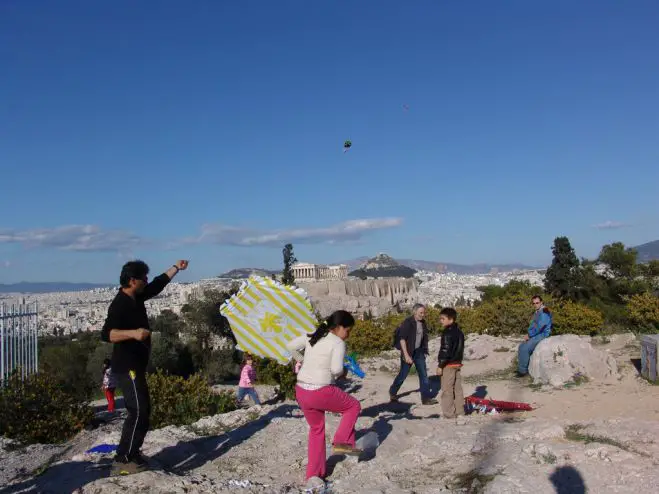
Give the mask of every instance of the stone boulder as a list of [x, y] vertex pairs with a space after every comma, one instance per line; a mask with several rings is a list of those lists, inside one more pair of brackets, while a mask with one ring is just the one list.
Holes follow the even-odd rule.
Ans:
[[584, 377], [590, 380], [609, 382], [618, 380], [620, 376], [615, 359], [610, 355], [593, 347], [588, 338], [584, 338], [574, 335], [560, 335], [548, 338], [539, 343], [531, 357], [529, 368], [529, 372], [536, 383], [548, 384], [555, 387], [560, 387], [567, 383]]

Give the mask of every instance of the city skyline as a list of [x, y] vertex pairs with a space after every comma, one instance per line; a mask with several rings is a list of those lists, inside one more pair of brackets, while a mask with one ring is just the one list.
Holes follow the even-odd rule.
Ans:
[[[241, 267], [279, 269], [283, 244], [291, 242], [300, 261], [331, 264], [384, 251], [393, 257], [461, 264], [549, 264], [554, 237], [566, 235], [580, 257], [594, 258], [603, 245], [619, 240], [631, 247], [659, 239], [657, 146], [659, 127], [657, 2], [640, 0], [629, 5], [614, 1], [512, 5], [478, 1], [462, 5], [423, 0], [406, 5], [392, 0], [301, 4], [292, 0], [252, 6], [231, 1], [196, 4], [113, 2], [111, 6], [63, 0], [55, 5], [10, 1], [0, 5], [0, 45], [12, 48], [0, 51], [4, 73], [0, 88], [7, 104], [0, 116], [0, 159], [4, 192], [0, 196], [0, 284], [27, 281], [107, 282], [117, 279], [122, 263], [131, 258], [144, 259], [157, 274], [179, 258], [191, 259], [190, 271], [180, 274], [180, 281], [200, 279]], [[342, 149], [346, 139], [353, 143], [348, 153]]]

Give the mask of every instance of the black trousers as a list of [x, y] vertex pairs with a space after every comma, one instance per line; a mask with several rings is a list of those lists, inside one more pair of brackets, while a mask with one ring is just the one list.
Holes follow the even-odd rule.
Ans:
[[149, 420], [151, 409], [150, 397], [145, 372], [131, 373], [118, 374], [118, 382], [123, 394], [125, 406], [127, 410], [128, 414], [123, 426], [121, 438], [116, 452], [118, 459], [131, 461], [139, 452], [149, 428], [150, 423]]

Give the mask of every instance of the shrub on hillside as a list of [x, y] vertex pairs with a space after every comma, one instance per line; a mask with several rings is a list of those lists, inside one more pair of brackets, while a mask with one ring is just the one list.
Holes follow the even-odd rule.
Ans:
[[297, 376], [294, 371], [292, 364], [283, 365], [274, 360], [264, 358], [254, 357], [254, 365], [257, 381], [266, 384], [277, 386], [280, 394], [288, 399], [295, 399], [295, 387], [297, 380]]
[[356, 321], [355, 327], [352, 330], [349, 338], [346, 342], [348, 352], [355, 352], [361, 357], [372, 356], [384, 351], [393, 349], [394, 331], [397, 325], [394, 319], [390, 318], [385, 320], [382, 318], [373, 320]]
[[15, 439], [27, 444], [40, 443], [58, 443], [68, 440], [87, 425], [93, 417], [93, 410], [85, 403], [81, 403], [75, 395], [65, 390], [54, 376], [43, 373], [29, 375], [23, 381], [19, 372], [15, 372], [7, 380], [4, 387], [0, 387], [0, 435]]
[[486, 301], [470, 309], [464, 308], [459, 310], [458, 322], [465, 332], [487, 333], [494, 336], [513, 335], [522, 335], [528, 327], [532, 314], [531, 299], [524, 294], [516, 295], [508, 295]]
[[83, 402], [89, 400], [101, 384], [101, 368], [95, 369], [93, 373], [88, 372], [89, 356], [95, 353], [94, 349], [77, 341], [62, 341], [55, 345], [41, 349], [39, 357], [40, 373], [53, 377], [66, 393], [76, 397], [78, 401]]
[[196, 374], [187, 379], [179, 376], [170, 376], [159, 371], [147, 376], [151, 398], [151, 425], [153, 429], [173, 425], [179, 426], [191, 424], [203, 417], [231, 411], [236, 409], [236, 400], [233, 392], [214, 393], [207, 381], [202, 375]]
[[562, 334], [588, 335], [600, 331], [604, 323], [604, 318], [600, 311], [566, 299], [558, 302], [551, 308], [553, 316], [553, 334], [557, 335]]
[[630, 319], [643, 331], [659, 332], [659, 297], [651, 293], [647, 292], [646, 293], [634, 295], [627, 298], [626, 308]]

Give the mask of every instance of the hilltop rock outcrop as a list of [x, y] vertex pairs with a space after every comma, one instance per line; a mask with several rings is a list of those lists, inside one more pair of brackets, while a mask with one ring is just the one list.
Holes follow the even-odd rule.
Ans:
[[606, 382], [616, 381], [620, 377], [615, 359], [607, 353], [593, 347], [589, 337], [582, 337], [574, 335], [560, 335], [550, 337], [540, 342], [536, 347], [531, 357], [529, 368], [529, 372], [536, 382], [558, 387], [575, 380], [583, 378]]
[[397, 277], [410, 278], [414, 276], [416, 270], [407, 266], [403, 265], [388, 255], [381, 253], [376, 256], [368, 260], [364, 263], [356, 270], [352, 271], [349, 275], [364, 279], [369, 278], [378, 278]]
[[337, 280], [327, 280], [311, 282], [299, 282], [298, 286], [304, 289], [310, 297], [315, 308], [324, 318], [339, 308], [354, 313], [370, 313], [375, 317], [387, 313], [395, 306], [406, 308], [414, 304], [418, 299], [418, 281], [413, 278], [387, 278], [362, 280], [355, 279]]

